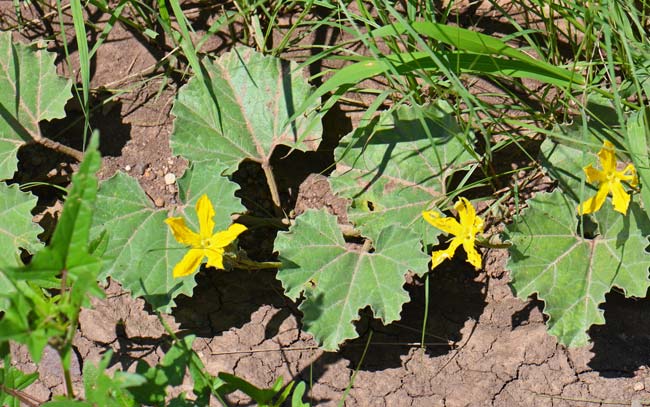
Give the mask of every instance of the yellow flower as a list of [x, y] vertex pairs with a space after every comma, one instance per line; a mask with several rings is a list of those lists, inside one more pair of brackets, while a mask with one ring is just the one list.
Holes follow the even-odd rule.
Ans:
[[213, 206], [205, 193], [196, 203], [196, 211], [199, 222], [199, 234], [195, 233], [186, 226], [183, 217], [169, 217], [164, 221], [170, 228], [175, 239], [180, 243], [189, 246], [189, 250], [178, 264], [174, 267], [173, 274], [174, 278], [186, 276], [193, 273], [198, 268], [205, 257], [207, 257], [207, 266], [216, 268], [223, 269], [223, 259], [224, 249], [228, 246], [243, 232], [248, 229], [243, 225], [234, 223], [225, 231], [220, 231], [213, 234], [215, 224], [213, 220], [215, 213]]
[[624, 181], [633, 187], [638, 187], [638, 179], [635, 168], [632, 164], [628, 164], [623, 171], [616, 171], [616, 163], [615, 150], [613, 144], [608, 141], [604, 141], [604, 144], [598, 153], [599, 160], [603, 169], [602, 171], [596, 169], [590, 164], [584, 168], [588, 183], [599, 183], [599, 189], [595, 196], [578, 205], [577, 210], [580, 215], [589, 214], [599, 210], [610, 193], [612, 194], [612, 202], [615, 210], [625, 215], [630, 201], [630, 196], [622, 185], [622, 181]]
[[481, 218], [477, 216], [474, 208], [470, 202], [462, 196], [455, 205], [459, 217], [460, 223], [453, 218], [443, 217], [438, 213], [433, 211], [423, 211], [421, 216], [429, 223], [435, 227], [448, 234], [454, 235], [448, 248], [444, 250], [434, 251], [432, 254], [432, 269], [436, 267], [446, 259], [452, 258], [457, 248], [462, 245], [467, 255], [467, 261], [474, 266], [477, 270], [481, 268], [481, 256], [474, 247], [476, 235], [483, 232], [484, 222]]

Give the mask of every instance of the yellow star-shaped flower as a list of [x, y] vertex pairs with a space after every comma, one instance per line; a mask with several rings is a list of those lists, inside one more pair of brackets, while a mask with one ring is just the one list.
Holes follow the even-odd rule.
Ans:
[[196, 271], [205, 257], [207, 257], [207, 266], [220, 269], [224, 269], [223, 260], [224, 249], [228, 246], [243, 232], [248, 229], [243, 225], [234, 223], [225, 231], [213, 232], [215, 225], [213, 218], [215, 214], [214, 207], [205, 193], [196, 203], [196, 211], [199, 222], [199, 234], [195, 233], [187, 227], [183, 218], [179, 217], [166, 218], [165, 222], [170, 228], [175, 239], [180, 243], [189, 246], [189, 250], [178, 264], [173, 268], [173, 277], [175, 278], [189, 275]]
[[484, 222], [481, 218], [477, 216], [474, 208], [470, 202], [462, 196], [455, 205], [459, 217], [460, 223], [453, 218], [447, 217], [442, 217], [439, 213], [432, 211], [423, 211], [421, 216], [429, 223], [435, 227], [448, 234], [454, 235], [448, 248], [444, 250], [434, 251], [432, 254], [432, 269], [436, 267], [445, 260], [452, 258], [457, 248], [462, 245], [467, 255], [467, 262], [473, 265], [477, 270], [481, 268], [481, 256], [475, 248], [475, 243], [476, 235], [483, 232]]
[[623, 180], [635, 189], [638, 185], [638, 178], [635, 168], [632, 164], [628, 164], [623, 171], [616, 171], [616, 165], [615, 148], [611, 142], [605, 140], [603, 146], [598, 153], [599, 160], [603, 169], [602, 171], [596, 169], [590, 164], [584, 168], [588, 183], [596, 183], [600, 186], [595, 196], [578, 205], [577, 210], [580, 215], [589, 214], [598, 211], [602, 206], [607, 197], [611, 192], [614, 209], [622, 214], [626, 214], [630, 200], [630, 196], [626, 191], [622, 184]]

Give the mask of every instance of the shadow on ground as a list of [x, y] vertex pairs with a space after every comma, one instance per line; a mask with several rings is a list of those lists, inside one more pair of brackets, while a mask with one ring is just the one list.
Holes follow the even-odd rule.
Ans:
[[621, 292], [613, 291], [606, 295], [606, 302], [601, 306], [605, 314], [606, 324], [593, 326], [589, 329], [589, 334], [593, 342], [592, 352], [595, 354], [589, 363], [590, 367], [599, 372], [601, 376], [609, 378], [632, 377], [639, 368], [650, 364], [650, 325], [647, 320], [650, 313], [650, 298], [625, 298]]
[[[425, 334], [426, 354], [432, 357], [444, 355], [454, 349], [454, 343], [462, 340], [460, 331], [469, 319], [477, 320], [483, 311], [485, 304], [485, 285], [474, 281], [475, 273], [474, 269], [458, 261], [454, 261], [434, 272], [430, 277], [429, 288], [428, 320]], [[412, 284], [405, 286], [411, 297], [411, 301], [403, 306], [400, 321], [384, 326], [379, 319], [370, 318], [369, 309], [363, 309], [362, 318], [356, 325], [361, 337], [342, 345], [341, 356], [350, 360], [352, 369], [358, 366], [365, 371], [378, 371], [402, 366], [402, 359], [414, 345], [418, 347], [422, 339], [422, 322], [425, 316], [425, 286], [423, 280], [417, 278]], [[365, 359], [361, 359], [369, 334], [372, 330], [372, 337]]]

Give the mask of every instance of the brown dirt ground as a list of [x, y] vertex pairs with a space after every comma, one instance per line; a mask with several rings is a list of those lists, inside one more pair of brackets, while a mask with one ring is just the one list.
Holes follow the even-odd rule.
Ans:
[[[232, 372], [259, 386], [269, 386], [278, 376], [307, 382], [312, 405], [337, 405], [358, 369], [345, 406], [577, 406], [650, 404], [650, 326], [647, 322], [650, 301], [625, 299], [618, 293], [610, 294], [604, 307], [607, 324], [591, 328], [592, 345], [567, 350], [546, 333], [540, 301], [515, 299], [508, 286], [507, 254], [503, 249], [485, 252], [485, 269], [477, 275], [462, 262], [450, 263], [431, 276], [429, 316], [425, 349], [411, 344], [419, 342], [424, 309], [424, 284], [416, 280], [406, 286], [414, 299], [404, 307], [401, 321], [385, 327], [366, 315], [357, 325], [361, 337], [344, 345], [338, 353], [325, 353], [314, 348], [316, 342], [301, 330], [296, 307], [285, 298], [273, 272], [200, 273], [193, 298], [180, 298], [176, 310], [165, 319], [181, 333], [193, 332], [199, 336], [194, 345], [211, 373]], [[120, 96], [109, 106], [96, 113], [92, 122], [102, 133], [104, 161], [100, 176], [103, 180], [117, 171], [125, 171], [136, 177], [157, 206], [175, 204], [176, 187], [164, 183], [165, 173], [181, 176], [186, 162], [171, 155], [168, 143], [173, 118], [169, 114], [177, 84], [171, 81], [159, 96], [160, 78]], [[111, 369], [134, 369], [136, 360], [158, 363], [168, 345], [168, 336], [141, 299], [133, 299], [113, 281], [106, 287], [107, 299], [93, 301], [93, 308], [82, 311], [79, 333], [75, 341], [77, 355], [73, 368], [78, 389], [80, 365], [97, 362], [109, 348], [115, 352]], [[318, 153], [277, 154], [276, 162], [286, 203], [295, 203], [296, 214], [309, 207], [324, 207], [341, 216], [345, 204], [332, 195], [324, 175], [312, 175], [323, 171], [331, 158], [332, 142], [350, 130], [356, 113], [336, 110], [325, 122], [327, 141]], [[161, 55], [119, 25], [99, 50], [93, 69], [93, 87], [119, 82], [153, 64]], [[24, 348], [14, 347], [15, 365], [28, 372], [38, 370], [41, 378], [25, 392], [41, 402], [64, 392], [56, 354], [49, 348], [38, 368], [30, 361]], [[21, 155], [21, 176], [65, 183], [75, 164], [51, 154], [37, 154], [26, 148]], [[241, 168], [239, 175], [246, 193], [266, 195], [265, 187], [255, 184], [255, 168]], [[245, 395], [236, 393], [228, 400], [235, 405], [251, 405]], [[54, 124], [45, 129], [53, 136], [68, 123]], [[41, 195], [40, 205], [51, 207], [57, 199]], [[228, 45], [224, 39], [208, 48], [220, 52]], [[360, 361], [370, 331], [373, 335], [366, 358]], [[74, 130], [67, 130], [62, 139], [74, 145]], [[266, 257], [273, 248], [268, 245], [257, 255]], [[32, 39], [45, 34], [25, 32], [23, 36]], [[4, 4], [3, 18], [8, 18], [12, 9]], [[337, 41], [332, 33], [319, 41]], [[136, 75], [119, 85], [135, 83]], [[289, 173], [289, 169], [302, 168], [301, 174]], [[71, 71], [60, 63], [61, 74]], [[178, 391], [191, 391], [189, 383]]]

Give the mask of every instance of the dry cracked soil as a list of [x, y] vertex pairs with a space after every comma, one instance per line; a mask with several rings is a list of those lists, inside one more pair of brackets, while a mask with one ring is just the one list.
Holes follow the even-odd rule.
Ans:
[[[523, 301], [514, 297], [508, 285], [507, 254], [504, 250], [488, 250], [484, 256], [485, 269], [478, 274], [461, 262], [451, 262], [431, 275], [426, 346], [419, 347], [425, 303], [423, 282], [413, 278], [407, 285], [413, 300], [403, 308], [402, 321], [384, 327], [364, 309], [357, 327], [361, 338], [344, 344], [338, 353], [319, 351], [313, 339], [302, 331], [297, 307], [283, 296], [281, 287], [272, 271], [219, 273], [203, 271], [197, 276], [198, 285], [192, 298], [180, 298], [173, 313], [163, 317], [179, 334], [196, 333], [195, 348], [212, 374], [229, 371], [261, 387], [270, 386], [278, 376], [308, 383], [307, 399], [315, 406], [332, 406], [340, 403], [349, 384], [354, 380], [344, 406], [581, 406], [650, 404], [650, 326], [647, 322], [650, 300], [627, 298], [612, 292], [603, 306], [607, 324], [591, 328], [592, 343], [584, 348], [567, 349], [546, 333], [542, 303], [534, 298]], [[157, 207], [174, 206], [177, 189], [166, 175], [182, 176], [186, 162], [172, 155], [168, 143], [173, 121], [170, 110], [178, 84], [164, 76], [134, 87], [96, 111], [91, 124], [101, 131], [103, 165], [99, 175], [104, 180], [120, 170], [135, 176]], [[169, 339], [158, 319], [141, 299], [132, 299], [116, 282], [106, 283], [107, 298], [82, 311], [73, 366], [76, 387], [81, 388], [79, 373], [84, 363], [97, 363], [108, 350], [114, 351], [110, 369], [132, 370], [139, 359], [155, 365], [169, 347]], [[324, 174], [332, 159], [332, 142], [325, 142], [317, 153], [277, 153], [275, 160], [284, 200], [299, 213], [309, 207], [326, 208], [343, 217], [346, 203], [332, 194]], [[126, 86], [137, 81], [163, 55], [129, 30], [118, 24], [94, 58], [92, 84], [94, 88]], [[60, 156], [29, 145], [21, 150], [20, 179], [65, 183], [76, 164]], [[13, 347], [16, 365], [27, 372], [39, 371], [40, 379], [25, 391], [36, 400], [44, 401], [64, 391], [56, 353], [48, 348], [39, 367], [31, 362], [24, 347]], [[244, 199], [268, 200], [267, 188], [260, 183], [259, 168], [245, 163], [235, 176]], [[326, 139], [335, 140], [352, 129], [356, 113], [334, 109], [324, 122]], [[73, 145], [79, 139], [69, 121], [44, 125], [44, 132]], [[271, 256], [272, 240], [265, 236], [244, 236], [242, 245], [255, 248], [258, 257]], [[46, 35], [53, 27], [39, 26], [16, 35], [16, 40], [31, 41]], [[229, 48], [228, 38], [220, 38], [206, 48], [217, 54]], [[243, 393], [234, 393], [227, 401], [233, 405], [252, 405]], [[56, 208], [57, 198], [40, 193], [41, 208]], [[0, 9], [4, 23], [11, 20], [12, 4], [6, 0]], [[76, 69], [65, 65], [61, 56], [58, 67], [60, 74], [68, 75]], [[44, 224], [56, 217], [56, 210], [45, 210], [40, 219]], [[175, 391], [192, 392], [189, 381]], [[79, 117], [79, 112], [69, 105], [70, 118]], [[96, 93], [97, 101], [109, 95]], [[321, 41], [337, 41], [326, 35]], [[161, 94], [161, 80], [167, 81]], [[54, 51], [59, 44], [49, 44]]]

